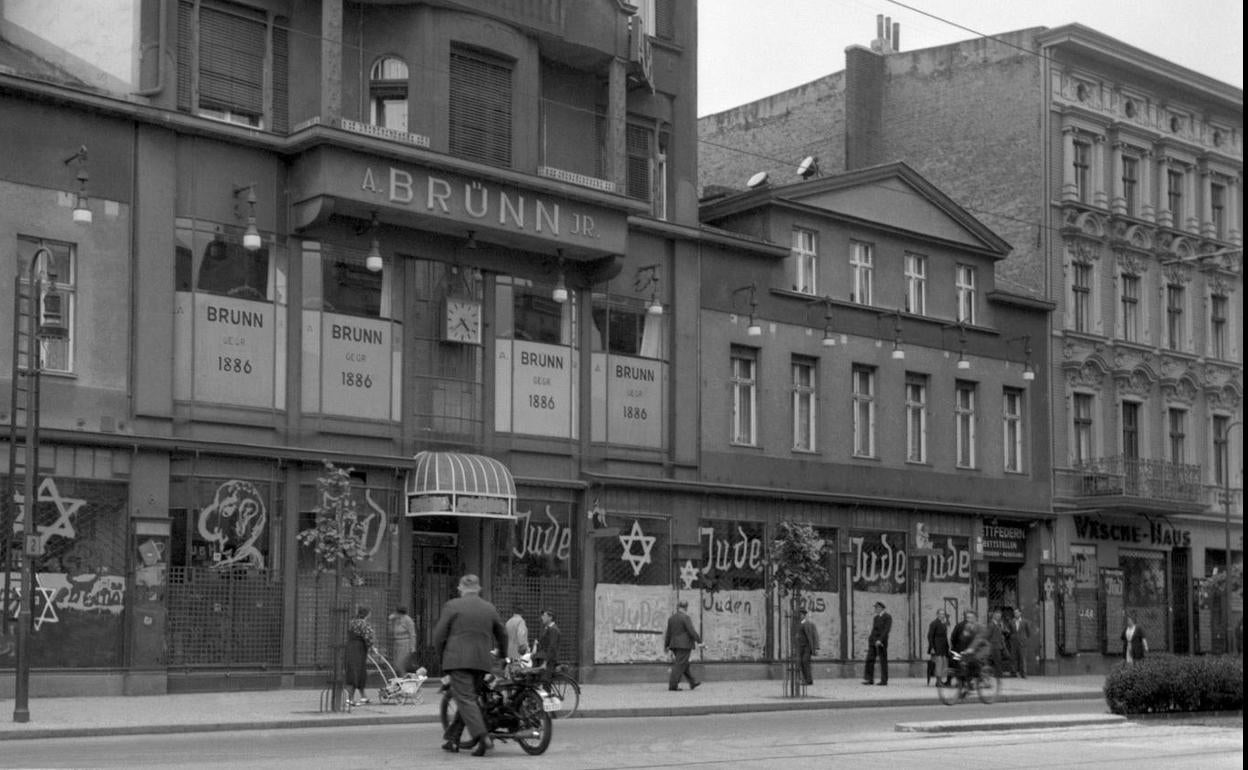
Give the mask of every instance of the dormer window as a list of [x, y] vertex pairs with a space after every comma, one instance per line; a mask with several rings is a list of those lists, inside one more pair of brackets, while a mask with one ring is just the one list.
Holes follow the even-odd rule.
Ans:
[[377, 60], [371, 68], [369, 93], [370, 103], [369, 122], [374, 125], [406, 133], [408, 124], [408, 85], [409, 69], [407, 63], [398, 57], [386, 56]]

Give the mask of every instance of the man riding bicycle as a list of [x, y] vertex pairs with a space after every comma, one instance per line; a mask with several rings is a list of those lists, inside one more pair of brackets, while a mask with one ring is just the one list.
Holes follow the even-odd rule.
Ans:
[[962, 678], [967, 682], [974, 681], [980, 674], [984, 664], [991, 656], [991, 647], [985, 628], [977, 622], [977, 614], [972, 611], [965, 611], [961, 622], [953, 630], [951, 642], [951, 650], [958, 661]]

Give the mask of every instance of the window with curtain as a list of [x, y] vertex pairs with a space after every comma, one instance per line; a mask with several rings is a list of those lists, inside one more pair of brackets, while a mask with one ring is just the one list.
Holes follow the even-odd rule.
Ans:
[[15, 266], [24, 287], [24, 291], [30, 291], [26, 282], [30, 275], [29, 269], [36, 254], [42, 249], [47, 251], [36, 269], [43, 277], [43, 285], [48, 293], [43, 300], [43, 312], [45, 319], [55, 304], [59, 303], [61, 322], [69, 333], [62, 339], [40, 339], [39, 344], [42, 370], [68, 373], [74, 371], [74, 355], [76, 295], [76, 245], [68, 243], [29, 237], [19, 236], [17, 240], [17, 258]]
[[530, 280], [508, 276], [499, 276], [497, 282], [495, 308], [496, 312], [495, 323], [496, 337], [560, 345], [572, 345], [575, 295], [570, 295], [568, 302], [560, 303], [551, 298], [554, 284], [538, 283]]
[[955, 386], [955, 411], [957, 466], [961, 468], [974, 468], [976, 463], [976, 384], [960, 380]]
[[853, 432], [853, 452], [856, 457], [875, 457], [875, 427], [876, 417], [875, 384], [875, 368], [855, 365], [852, 370]]
[[1004, 469], [1009, 472], [1020, 472], [1024, 469], [1022, 464], [1023, 444], [1023, 392], [1015, 388], [1005, 388], [1003, 392], [1003, 404], [1002, 408], [1003, 426], [1003, 448], [1004, 452], [1003, 463]]
[[815, 232], [804, 228], [794, 228], [792, 234], [792, 244], [790, 262], [792, 290], [807, 294], [816, 294], [818, 289], [817, 276], [817, 244]]
[[872, 304], [873, 298], [872, 284], [873, 268], [873, 246], [867, 243], [859, 242], [850, 242], [851, 291], [850, 301], [859, 304], [868, 305]]
[[906, 253], [904, 262], [905, 280], [905, 311], [917, 315], [926, 315], [926, 297], [927, 257], [919, 254]]
[[926, 435], [928, 411], [927, 395], [928, 391], [928, 379], [926, 375], [907, 373], [905, 387], [907, 448], [906, 455], [907, 462], [922, 463], [927, 462], [926, 449]]
[[757, 383], [756, 378], [757, 350], [738, 346], [733, 346], [731, 350], [730, 375], [732, 422], [732, 443], [743, 445], [754, 445], [756, 441], [756, 401]]
[[1140, 280], [1138, 276], [1124, 273], [1120, 276], [1120, 286], [1121, 294], [1120, 298], [1122, 333], [1123, 339], [1129, 342], [1138, 342], [1140, 337]]
[[453, 46], [450, 53], [449, 82], [449, 152], [455, 156], [500, 167], [510, 167], [512, 163], [512, 121], [513, 67], [512, 62], [463, 46]]
[[798, 356], [794, 356], [791, 362], [792, 414], [793, 448], [802, 451], [816, 451], [816, 424], [817, 420], [816, 397], [816, 363], [814, 359]]
[[977, 304], [976, 271], [975, 267], [963, 264], [958, 264], [955, 270], [955, 281], [957, 308], [956, 307], [957, 316], [955, 320], [962, 323], [975, 324], [977, 319]]

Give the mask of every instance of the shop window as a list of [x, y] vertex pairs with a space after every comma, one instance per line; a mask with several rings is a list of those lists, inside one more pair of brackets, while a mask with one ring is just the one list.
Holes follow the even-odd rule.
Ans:
[[407, 132], [408, 122], [408, 87], [409, 67], [401, 58], [386, 55], [375, 62], [370, 71], [369, 93], [370, 97], [370, 124], [403, 132]]
[[365, 252], [345, 249], [335, 245], [305, 242], [303, 250], [304, 258], [304, 308], [342, 314], [372, 318], [386, 318], [391, 316], [389, 282], [394, 273], [391, 269], [374, 272], [367, 269]]
[[571, 503], [561, 501], [523, 498], [516, 502], [516, 520], [501, 523], [500, 549], [497, 554], [497, 574], [529, 578], [572, 578], [579, 575], [579, 564], [575, 563], [578, 550], [575, 546], [573, 530], [576, 519]]
[[182, 219], [177, 230], [178, 243], [176, 256], [175, 275], [177, 290], [185, 292], [193, 291], [255, 301], [285, 301], [285, 277], [284, 260], [274, 260], [267, 244], [254, 251], [244, 248], [241, 242], [242, 233], [240, 228], [214, 227], [206, 223], [192, 223]]
[[512, 63], [486, 53], [460, 46], [453, 46], [450, 54], [449, 109], [449, 151], [454, 156], [506, 168], [512, 165], [512, 126], [513, 68]]
[[[1119, 565], [1123, 574], [1123, 607], [1125, 615], [1134, 617], [1138, 625], [1143, 628], [1148, 639], [1150, 652], [1168, 650], [1169, 626], [1169, 582], [1166, 552], [1119, 549]], [[1121, 629], [1109, 626], [1107, 633], [1120, 633]]]
[[[1104, 631], [1100, 603], [1100, 581], [1097, 559], [1097, 546], [1072, 544], [1070, 550], [1074, 569], [1073, 582], [1073, 597], [1068, 597], [1065, 606], [1068, 629], [1067, 640], [1071, 637], [1069, 626], [1073, 625], [1075, 646], [1078, 651], [1101, 651]], [[1076, 651], [1066, 648], [1068, 653]]]
[[243, 5], [224, 2], [193, 2], [182, 0], [178, 6], [177, 96], [179, 109], [216, 119], [262, 129], [269, 128], [278, 132], [286, 132], [288, 121], [288, 32], [282, 19], [273, 24], [265, 13]]
[[15, 266], [23, 285], [23, 291], [30, 292], [26, 282], [29, 277], [31, 261], [42, 248], [46, 253], [37, 269], [42, 272], [44, 288], [47, 292], [43, 301], [44, 321], [49, 313], [59, 301], [60, 322], [68, 332], [64, 338], [43, 338], [38, 341], [42, 368], [45, 372], [70, 373], [74, 371], [74, 357], [76, 294], [76, 246], [69, 243], [19, 236], [17, 244], [17, 258]]
[[559, 345], [570, 345], [573, 338], [572, 330], [574, 297], [563, 303], [557, 302], [552, 298], [553, 284], [540, 284], [529, 280], [504, 276], [500, 276], [497, 281], [496, 316], [497, 337]]
[[666, 359], [665, 315], [650, 312], [650, 302], [639, 297], [623, 295], [595, 294], [593, 298], [594, 350], [619, 355], [658, 359]]

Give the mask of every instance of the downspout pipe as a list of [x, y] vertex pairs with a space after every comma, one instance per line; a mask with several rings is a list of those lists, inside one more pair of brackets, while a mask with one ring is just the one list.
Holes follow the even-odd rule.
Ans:
[[[170, 0], [158, 0], [158, 31], [156, 47], [157, 53], [157, 81], [154, 86], [132, 92], [135, 96], [149, 97], [157, 95], [164, 91], [165, 85], [167, 38], [167, 8]], [[152, 49], [152, 44], [146, 42], [142, 47], [140, 53], [140, 77], [141, 75], [143, 62]]]

